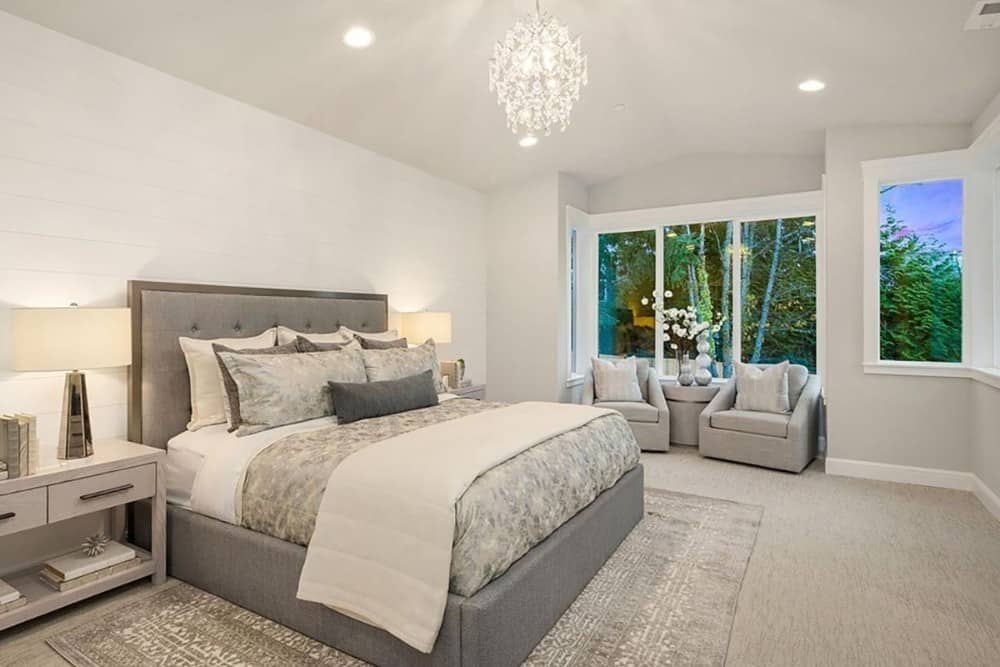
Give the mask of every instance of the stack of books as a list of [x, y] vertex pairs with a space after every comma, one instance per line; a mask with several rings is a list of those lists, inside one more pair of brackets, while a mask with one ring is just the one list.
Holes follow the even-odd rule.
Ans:
[[22, 476], [36, 473], [38, 468], [39, 452], [37, 433], [37, 422], [35, 416], [24, 414], [0, 415], [0, 480], [17, 478]]
[[133, 548], [112, 541], [108, 543], [104, 552], [94, 557], [89, 556], [79, 550], [46, 562], [43, 569], [39, 572], [39, 578], [56, 590], [64, 592], [119, 573], [137, 566], [142, 562]]
[[16, 589], [0, 578], [0, 614], [16, 609], [23, 606], [27, 603], [27, 599]]

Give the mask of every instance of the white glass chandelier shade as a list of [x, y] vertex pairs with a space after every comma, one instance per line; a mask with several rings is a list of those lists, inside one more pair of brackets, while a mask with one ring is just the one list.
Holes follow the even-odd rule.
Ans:
[[564, 132], [567, 128], [574, 103], [580, 99], [581, 88], [587, 84], [587, 58], [582, 51], [579, 37], [571, 38], [567, 27], [559, 23], [551, 14], [541, 11], [536, 3], [536, 12], [517, 21], [502, 40], [496, 44], [489, 68], [490, 90], [496, 92], [499, 105], [504, 106], [508, 126], [514, 134], [549, 134], [556, 125]]

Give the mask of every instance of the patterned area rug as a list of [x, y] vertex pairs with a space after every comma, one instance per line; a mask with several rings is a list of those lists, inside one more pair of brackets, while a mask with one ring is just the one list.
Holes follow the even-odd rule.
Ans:
[[[723, 665], [739, 592], [763, 512], [761, 507], [647, 488], [645, 517], [524, 663], [531, 666], [600, 666]], [[244, 665], [250, 666], [325, 665], [337, 667], [364, 666], [362, 662], [286, 628], [183, 583], [179, 583], [48, 640], [51, 647], [76, 667]]]

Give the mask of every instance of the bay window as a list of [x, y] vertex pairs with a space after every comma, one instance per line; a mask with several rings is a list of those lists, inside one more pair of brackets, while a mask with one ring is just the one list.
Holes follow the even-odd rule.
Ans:
[[[820, 192], [588, 216], [596, 240], [597, 270], [590, 287], [594, 306], [579, 309], [585, 319], [590, 312], [596, 321], [596, 352], [601, 356], [633, 356], [654, 358], [661, 374], [676, 375], [676, 354], [655, 320], [653, 306], [695, 309], [700, 321], [722, 322], [708, 340], [713, 363], [710, 369], [715, 378], [732, 377], [734, 360], [757, 363], [771, 363], [786, 359], [817, 372], [820, 363], [817, 350], [818, 323], [821, 301], [817, 288], [817, 224], [822, 203]], [[594, 321], [582, 320], [582, 326], [594, 326]]]

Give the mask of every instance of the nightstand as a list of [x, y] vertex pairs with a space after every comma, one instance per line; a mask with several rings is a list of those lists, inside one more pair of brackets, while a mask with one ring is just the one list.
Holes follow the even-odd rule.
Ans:
[[478, 400], [485, 400], [486, 384], [475, 384], [453, 389], [449, 389], [448, 392], [463, 398]]
[[27, 604], [17, 609], [0, 614], [0, 631], [7, 628], [144, 577], [151, 577], [154, 584], [164, 583], [166, 576], [166, 499], [163, 465], [166, 451], [123, 441], [105, 441], [94, 444], [94, 454], [88, 458], [64, 461], [41, 469], [37, 474], [0, 482], [0, 549], [16, 540], [19, 532], [102, 510], [111, 510], [111, 539], [124, 542], [126, 530], [125, 510], [128, 503], [149, 498], [152, 504], [152, 551], [135, 548], [143, 562], [135, 567], [64, 592], [57, 591], [40, 581], [38, 574], [43, 566], [42, 562], [2, 578], [28, 598]]

